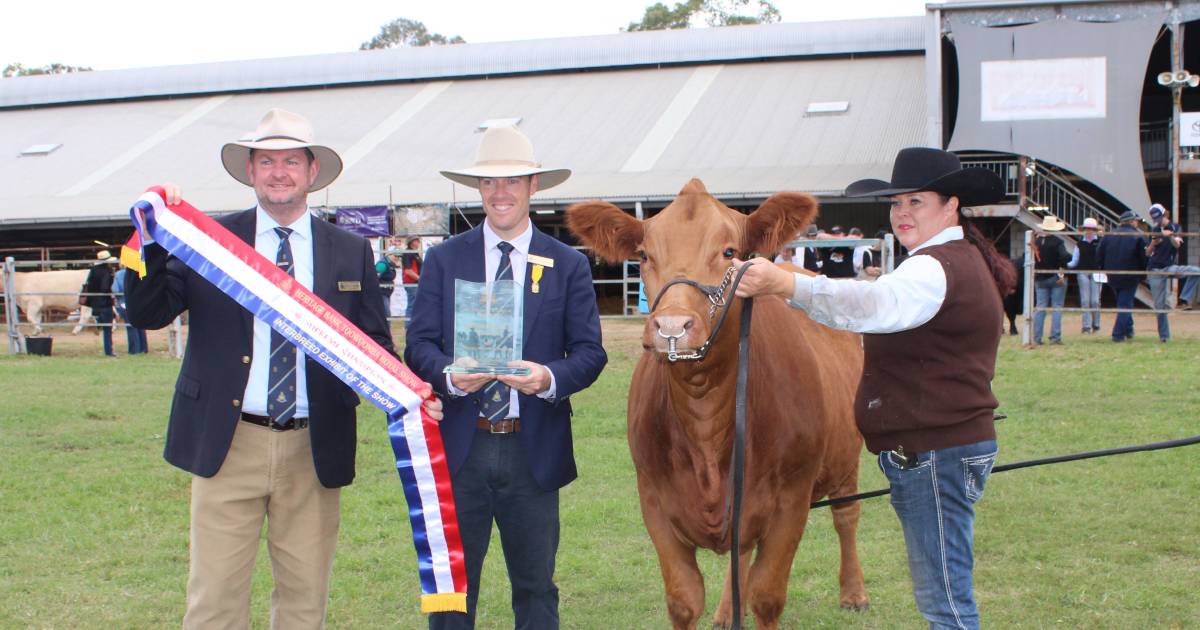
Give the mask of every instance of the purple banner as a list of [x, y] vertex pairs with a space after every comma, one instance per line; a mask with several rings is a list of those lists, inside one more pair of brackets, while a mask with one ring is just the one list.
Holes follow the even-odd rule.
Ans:
[[336, 212], [336, 224], [341, 228], [364, 237], [390, 236], [388, 216], [388, 208], [384, 206], [371, 206], [369, 207], [345, 208], [338, 208]]

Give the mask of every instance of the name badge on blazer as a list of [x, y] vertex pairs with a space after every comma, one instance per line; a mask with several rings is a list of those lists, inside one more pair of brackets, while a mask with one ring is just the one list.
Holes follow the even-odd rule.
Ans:
[[340, 292], [361, 292], [362, 289], [360, 281], [338, 281], [337, 285]]

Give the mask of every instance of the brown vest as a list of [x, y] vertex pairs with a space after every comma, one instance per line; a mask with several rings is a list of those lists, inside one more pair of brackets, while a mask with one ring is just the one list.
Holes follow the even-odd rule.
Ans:
[[964, 238], [920, 250], [919, 254], [931, 255], [943, 266], [947, 283], [945, 299], [936, 315], [922, 326], [893, 334], [864, 334], [864, 370], [855, 401], [856, 422], [871, 453], [903, 447], [909, 454], [994, 439], [993, 412], [998, 403], [990, 389], [1002, 326], [1003, 310], [1001, 300], [990, 272], [980, 252]]

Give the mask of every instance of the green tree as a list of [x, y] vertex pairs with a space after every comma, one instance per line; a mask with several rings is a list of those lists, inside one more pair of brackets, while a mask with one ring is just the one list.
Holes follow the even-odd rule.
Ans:
[[457, 35], [449, 37], [436, 33], [430, 33], [425, 25], [419, 21], [399, 18], [382, 26], [379, 34], [369, 41], [362, 44], [359, 50], [382, 49], [400, 47], [408, 47], [465, 43], [464, 39]]
[[[622, 30], [629, 32], [688, 28], [695, 19], [702, 19], [708, 26], [722, 26], [779, 22], [781, 18], [778, 10], [769, 0], [686, 0], [671, 7], [659, 2], [647, 7], [641, 21], [631, 23]], [[741, 14], [752, 2], [757, 5], [757, 12], [754, 16]]]
[[19, 62], [9, 64], [3, 69], [2, 76], [6, 78], [22, 76], [42, 75], [51, 74], [64, 74], [68, 73], [92, 71], [92, 68], [80, 66], [71, 66], [59, 63], [53, 63], [45, 66], [33, 68], [28, 68]]

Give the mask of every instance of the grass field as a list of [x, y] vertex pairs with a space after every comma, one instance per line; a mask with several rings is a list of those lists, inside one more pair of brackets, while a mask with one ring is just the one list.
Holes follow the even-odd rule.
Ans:
[[[97, 337], [57, 334], [52, 358], [0, 355], [0, 628], [176, 628], [182, 615], [186, 580], [189, 476], [160, 459], [167, 412], [178, 363], [166, 355], [164, 333], [155, 332], [150, 356], [126, 357], [120, 334], [118, 359], [101, 358]], [[1200, 445], [996, 474], [978, 508], [976, 589], [985, 625], [991, 628], [1200, 628]], [[1024, 350], [1010, 337], [1003, 341], [994, 388], [1009, 419], [999, 422], [1001, 462], [1178, 438], [1200, 433], [1200, 315], [1173, 317], [1174, 342], [1158, 344], [1150, 318], [1138, 316], [1138, 337], [1126, 345], [1074, 334], [1079, 318], [1066, 317], [1066, 345]], [[564, 628], [668, 628], [657, 562], [641, 521], [625, 435], [625, 395], [639, 346], [640, 322], [606, 321], [604, 334], [611, 362], [598, 383], [575, 398], [574, 434], [581, 478], [562, 492], [563, 535], [558, 570]], [[423, 628], [407, 517], [380, 412], [364, 404], [360, 409], [358, 478], [343, 495], [343, 516], [328, 619], [331, 628]], [[837, 541], [826, 510], [815, 510], [792, 570], [784, 628], [923, 628], [911, 596], [899, 525], [885, 498], [864, 502], [859, 547], [873, 604], [867, 613], [848, 613], [837, 608]], [[485, 568], [479, 628], [512, 628], [507, 583], [498, 543]], [[271, 569], [263, 549], [253, 586], [254, 628], [266, 628]], [[711, 616], [727, 559], [702, 552]], [[863, 454], [861, 489], [883, 488], [885, 482], [869, 454]]]

